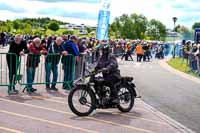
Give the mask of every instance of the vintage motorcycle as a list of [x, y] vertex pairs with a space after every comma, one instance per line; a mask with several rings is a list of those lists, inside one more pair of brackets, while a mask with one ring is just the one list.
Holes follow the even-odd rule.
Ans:
[[118, 92], [118, 97], [120, 102], [117, 104], [112, 102], [110, 95], [111, 95], [111, 91], [109, 87], [105, 85], [105, 81], [102, 75], [103, 70], [97, 71], [99, 72], [86, 70], [88, 71], [88, 75], [86, 77], [86, 81], [83, 83], [76, 83], [74, 88], [70, 91], [68, 98], [68, 104], [70, 108], [73, 113], [79, 116], [87, 116], [91, 114], [95, 109], [102, 109], [117, 108], [122, 112], [128, 112], [133, 108], [135, 100], [135, 98], [140, 98], [137, 95], [135, 88], [136, 88], [135, 84], [132, 82], [134, 78], [130, 77], [122, 77], [120, 82], [116, 85]]

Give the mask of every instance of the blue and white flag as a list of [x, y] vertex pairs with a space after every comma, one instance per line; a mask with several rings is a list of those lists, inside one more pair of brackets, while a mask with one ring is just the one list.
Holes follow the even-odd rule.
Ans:
[[99, 13], [98, 22], [98, 26], [97, 31], [96, 38], [100, 40], [107, 40], [108, 38], [108, 31], [110, 16], [110, 8], [111, 0], [102, 0], [101, 3], [101, 7]]

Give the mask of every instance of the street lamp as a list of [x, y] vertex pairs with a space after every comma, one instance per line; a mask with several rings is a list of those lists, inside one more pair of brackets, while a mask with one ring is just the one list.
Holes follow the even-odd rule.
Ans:
[[173, 17], [172, 20], [173, 18], [174, 26], [174, 31], [175, 33], [175, 29], [176, 23], [178, 19], [177, 17]]
[[[177, 17], [173, 17], [172, 19], [174, 23], [174, 30], [173, 30], [175, 33], [175, 29], [176, 23], [178, 19]], [[173, 58], [175, 58], [176, 45], [175, 42], [175, 35], [174, 37], [174, 45], [173, 54]]]

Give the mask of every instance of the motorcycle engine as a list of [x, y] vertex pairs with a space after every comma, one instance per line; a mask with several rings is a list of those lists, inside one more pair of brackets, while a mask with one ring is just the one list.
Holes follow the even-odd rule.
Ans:
[[103, 86], [102, 92], [105, 97], [109, 97], [110, 95], [110, 88], [106, 86]]

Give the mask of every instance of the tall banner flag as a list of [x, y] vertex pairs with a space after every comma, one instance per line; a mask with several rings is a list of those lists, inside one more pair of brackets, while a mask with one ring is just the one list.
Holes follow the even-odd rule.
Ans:
[[101, 0], [101, 5], [99, 13], [98, 22], [97, 32], [96, 37], [98, 40], [107, 40], [108, 38], [108, 30], [109, 26], [110, 12], [110, 8], [111, 0]]

